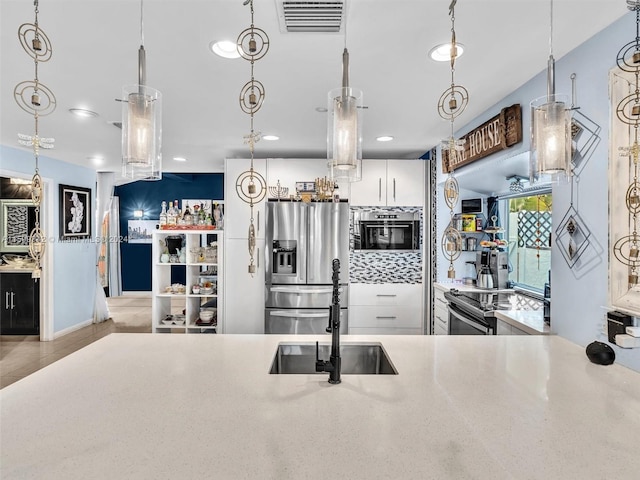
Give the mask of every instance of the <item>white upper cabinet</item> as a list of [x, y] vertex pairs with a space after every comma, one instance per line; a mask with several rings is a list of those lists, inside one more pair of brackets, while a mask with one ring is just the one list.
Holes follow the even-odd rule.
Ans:
[[[250, 169], [250, 159], [225, 159], [224, 189], [225, 203], [225, 216], [224, 229], [226, 238], [248, 238], [248, 232], [250, 221], [250, 208], [249, 204], [242, 200], [237, 193], [236, 186], [239, 175]], [[258, 204], [254, 206], [254, 224], [257, 238], [264, 238], [265, 203], [268, 196], [268, 192], [264, 199]], [[254, 170], [267, 180], [267, 164], [266, 159], [254, 159]]]
[[372, 159], [363, 161], [362, 168], [362, 181], [350, 184], [351, 192], [350, 201], [351, 205], [370, 206], [424, 206], [424, 160], [382, 160]]

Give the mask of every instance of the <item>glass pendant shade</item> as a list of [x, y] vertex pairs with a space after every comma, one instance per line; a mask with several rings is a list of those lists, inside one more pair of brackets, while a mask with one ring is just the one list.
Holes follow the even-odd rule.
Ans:
[[337, 181], [344, 181], [351, 182], [360, 181], [362, 177], [361, 169], [362, 165], [362, 123], [361, 119], [363, 103], [363, 94], [361, 90], [350, 87], [343, 87], [330, 90], [328, 98], [328, 127], [327, 152], [331, 178]]
[[568, 179], [571, 174], [572, 139], [571, 134], [571, 110], [569, 100], [566, 95], [553, 94], [541, 97], [531, 102], [531, 130], [532, 134], [531, 143], [530, 177], [532, 182], [539, 179], [541, 175], [551, 175], [553, 180]]
[[162, 123], [162, 94], [156, 89], [143, 85], [132, 85], [123, 87], [123, 98], [127, 100], [122, 103], [123, 107], [122, 116], [122, 150], [123, 154], [122, 175], [126, 178], [136, 180], [160, 180], [162, 176], [162, 160], [161, 145]]

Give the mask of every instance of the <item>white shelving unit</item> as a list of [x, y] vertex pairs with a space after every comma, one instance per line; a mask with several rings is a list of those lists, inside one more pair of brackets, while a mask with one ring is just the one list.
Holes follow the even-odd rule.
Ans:
[[[223, 274], [224, 243], [222, 230], [158, 230], [153, 232], [152, 255], [152, 333], [224, 333], [224, 289]], [[168, 236], [184, 236], [183, 247], [186, 247], [186, 263], [164, 263], [160, 261], [162, 251], [161, 244]], [[217, 311], [217, 324], [209, 325], [197, 325], [201, 305], [215, 299]], [[191, 253], [193, 248], [208, 246], [211, 241], [217, 241], [217, 261], [213, 263], [209, 262], [199, 262]], [[185, 293], [167, 293], [166, 288], [177, 282], [172, 281], [172, 276], [181, 276], [185, 278]], [[192, 293], [193, 285], [199, 284], [202, 277], [214, 285], [213, 294]], [[185, 323], [181, 325], [162, 323], [166, 316], [185, 313]]]

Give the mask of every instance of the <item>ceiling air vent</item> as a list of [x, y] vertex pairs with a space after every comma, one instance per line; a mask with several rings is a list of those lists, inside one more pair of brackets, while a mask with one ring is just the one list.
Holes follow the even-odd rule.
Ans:
[[300, 32], [325, 33], [336, 33], [340, 32], [343, 17], [344, 7], [344, 1], [298, 1], [276, 0], [280, 24], [280, 29], [282, 33], [296, 33]]

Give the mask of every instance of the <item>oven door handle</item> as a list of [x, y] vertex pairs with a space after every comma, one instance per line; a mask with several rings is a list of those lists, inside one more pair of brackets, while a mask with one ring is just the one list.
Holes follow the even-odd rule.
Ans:
[[459, 311], [453, 306], [449, 304], [448, 308], [450, 315], [454, 316], [458, 320], [474, 328], [478, 329], [479, 325], [484, 328], [488, 334], [491, 329], [488, 324], [480, 320], [471, 320]]
[[410, 224], [387, 223], [378, 223], [376, 224], [365, 224], [364, 227], [368, 229], [377, 228], [410, 228], [414, 227]]

